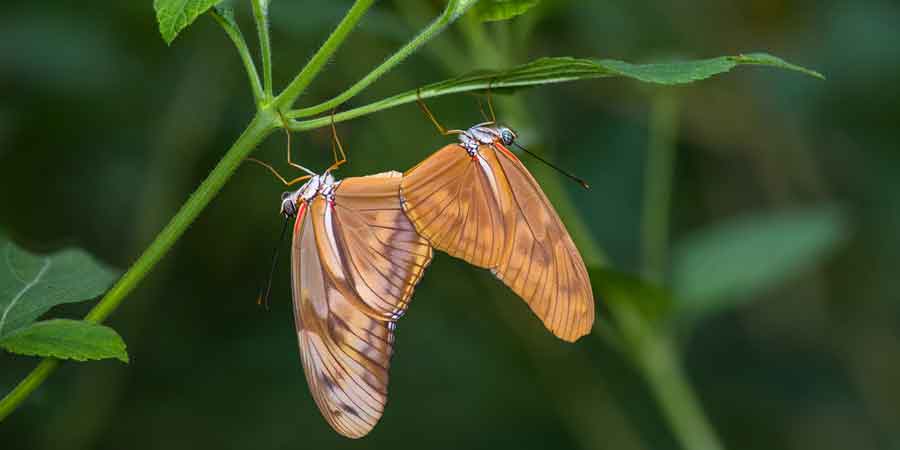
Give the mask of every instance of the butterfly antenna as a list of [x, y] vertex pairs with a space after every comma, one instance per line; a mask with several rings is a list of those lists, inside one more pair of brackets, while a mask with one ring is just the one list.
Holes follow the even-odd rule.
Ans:
[[274, 250], [269, 274], [265, 289], [261, 289], [257, 301], [257, 305], [263, 305], [268, 312], [269, 306], [268, 300], [271, 289], [273, 277], [277, 262], [281, 246], [282, 247], [284, 238], [288, 227], [289, 219], [286, 215], [277, 245]]
[[584, 188], [588, 190], [590, 189], [590, 185], [586, 181], [559, 167], [548, 161], [536, 154], [528, 150], [517, 143], [514, 143], [514, 145], [526, 153], [537, 159], [548, 166], [578, 183]]

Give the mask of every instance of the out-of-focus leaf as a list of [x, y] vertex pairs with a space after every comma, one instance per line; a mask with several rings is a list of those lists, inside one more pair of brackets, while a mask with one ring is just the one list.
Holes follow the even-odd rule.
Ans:
[[92, 299], [103, 293], [117, 277], [117, 272], [95, 260], [92, 256], [79, 249], [67, 249], [48, 255], [33, 255], [19, 248], [4, 237], [0, 235], [0, 338], [28, 325], [52, 307], [59, 304], [77, 302]]
[[844, 218], [839, 209], [832, 207], [817, 208], [755, 215], [729, 220], [698, 232], [677, 243], [673, 250], [672, 273], [672, 286], [678, 302], [676, 307], [678, 314], [693, 318], [728, 308], [817, 264], [846, 238], [847, 232]]
[[126, 350], [125, 343], [116, 331], [106, 326], [83, 321], [63, 319], [53, 319], [55, 320], [39, 321], [0, 338], [0, 347], [12, 353], [31, 356], [50, 357], [82, 361], [114, 358], [127, 363], [129, 359]]
[[478, 20], [486, 22], [507, 20], [516, 16], [523, 14], [538, 4], [540, 0], [482, 0], [470, 11]]
[[626, 303], [635, 308], [647, 320], [653, 322], [666, 318], [673, 303], [670, 293], [663, 288], [629, 274], [605, 268], [590, 268], [589, 273], [594, 290], [599, 293], [602, 300], [611, 304], [620, 303]]
[[194, 22], [196, 18], [207, 11], [222, 0], [154, 0], [154, 6], [161, 35], [167, 44], [171, 44], [177, 36], [179, 32]]
[[596, 78], [623, 77], [654, 84], [671, 85], [685, 84], [705, 79], [728, 72], [738, 66], [745, 65], [765, 66], [796, 71], [819, 78], [824, 78], [820, 73], [789, 63], [772, 55], [759, 53], [745, 55], [729, 56], [701, 60], [648, 64], [633, 64], [622, 61], [583, 59], [564, 57], [541, 58], [526, 64], [505, 70], [493, 71], [479, 71], [429, 85], [421, 89], [423, 94], [429, 91], [440, 91], [441, 95], [487, 88], [512, 88]]

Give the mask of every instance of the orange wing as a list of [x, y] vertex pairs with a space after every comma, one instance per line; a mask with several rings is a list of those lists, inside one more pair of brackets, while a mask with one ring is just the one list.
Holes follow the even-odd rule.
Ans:
[[482, 163], [491, 168], [490, 173], [496, 173], [500, 170], [496, 158], [486, 158], [481, 161], [471, 158], [462, 147], [456, 144], [450, 144], [439, 150], [415, 167], [405, 172], [401, 185], [401, 197], [406, 214], [420, 234], [430, 241], [432, 246], [479, 267], [490, 268], [498, 262], [503, 248], [504, 238], [503, 234], [504, 226], [499, 202], [508, 190], [496, 177], [490, 178], [482, 168]]
[[586, 267], [575, 245], [561, 220], [537, 182], [520, 161], [499, 143], [495, 145], [499, 152], [488, 146], [481, 146], [481, 153], [495, 153], [504, 175], [512, 190], [514, 202], [503, 211], [505, 217], [507, 242], [500, 262], [492, 271], [496, 276], [527, 302], [549, 330], [562, 339], [572, 342], [590, 332], [593, 325], [595, 312], [593, 295]]
[[479, 147], [480, 159], [471, 159], [461, 145], [449, 144], [406, 173], [401, 184], [401, 195], [407, 215], [420, 233], [435, 247], [474, 265], [490, 269], [502, 281], [525, 300], [549, 330], [562, 339], [572, 341], [590, 332], [594, 318], [593, 296], [585, 266], [566, 229], [538, 184], [519, 160], [502, 145]]
[[[383, 183], [375, 177], [345, 179], [337, 189], [333, 206], [319, 196], [310, 203], [308, 211], [302, 209], [295, 225], [292, 263], [295, 322], [304, 371], [313, 397], [326, 420], [339, 434], [357, 439], [370, 432], [382, 415], [387, 399], [388, 373], [393, 347], [395, 321], [405, 311], [415, 286], [431, 258], [431, 251], [425, 239], [410, 236], [411, 225], [402, 213], [397, 196], [399, 178], [384, 177]], [[388, 195], [393, 188], [393, 202]], [[366, 209], [357, 209], [363, 203]]]

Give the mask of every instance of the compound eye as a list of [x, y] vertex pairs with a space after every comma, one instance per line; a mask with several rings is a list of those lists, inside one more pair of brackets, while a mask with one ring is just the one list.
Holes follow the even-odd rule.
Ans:
[[296, 204], [292, 201], [287, 200], [282, 203], [282, 212], [285, 216], [289, 217], [293, 217], [297, 213]]
[[507, 129], [503, 129], [501, 133], [501, 138], [504, 144], [507, 145], [511, 145], [515, 140], [515, 136], [513, 132], [511, 130]]
[[281, 200], [283, 201], [287, 199], [288, 197], [292, 195], [292, 192], [288, 191], [287, 192], [283, 192], [281, 195]]

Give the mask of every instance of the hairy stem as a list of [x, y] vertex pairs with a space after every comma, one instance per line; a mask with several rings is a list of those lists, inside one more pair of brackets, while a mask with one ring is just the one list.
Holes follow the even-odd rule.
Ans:
[[[145, 251], [87, 315], [84, 320], [99, 324], [115, 311], [128, 294], [140, 283], [170, 249], [217, 194], [246, 157], [275, 129], [282, 126], [278, 112], [279, 104], [274, 102], [260, 107], [253, 119], [221, 160]], [[60, 363], [57, 359], [45, 358], [9, 393], [0, 402], [0, 422], [10, 414], [36, 389], [41, 385]], [[271, 89], [271, 61], [268, 34], [267, 12], [268, 0], [253, 0], [254, 11], [260, 31], [260, 38], [263, 56], [263, 71], [266, 88]], [[437, 33], [471, 6], [478, 0], [451, 0], [445, 12], [443, 26], [434, 29], [434, 24], [416, 38], [418, 44], [405, 47], [405, 57]], [[331, 45], [333, 52], [360, 18], [345, 18], [341, 23], [346, 29], [340, 32]], [[218, 18], [245, 58], [242, 48], [243, 39], [236, 39], [237, 27], [230, 31], [227, 17], [220, 14]], [[323, 120], [298, 125], [305, 130], [326, 126], [331, 122]], [[361, 14], [375, 0], [359, 0], [355, 6], [363, 8], [357, 12]], [[379, 76], [399, 62], [400, 58], [392, 65], [383, 64], [374, 70]], [[295, 89], [288, 97], [296, 98], [302, 90]], [[248, 58], [244, 67], [252, 68], [252, 58]], [[308, 77], [313, 78], [319, 70], [314, 70]], [[369, 108], [367, 113], [375, 112], [377, 108]], [[268, 99], [267, 91], [262, 95]]]
[[234, 44], [240, 56], [248, 76], [252, 93], [256, 104], [258, 108], [262, 106], [266, 100], [256, 67], [244, 38], [233, 16], [233, 12], [229, 9], [220, 11], [216, 8], [209, 11], [214, 18], [222, 27]]
[[331, 34], [310, 60], [277, 98], [275, 103], [279, 109], [291, 107], [296, 100], [318, 74], [328, 60], [336, 51], [366, 12], [372, 5], [375, 0], [357, 0]]
[[257, 27], [263, 73], [263, 77], [265, 101], [267, 102], [273, 97], [272, 78], [272, 66], [268, 12], [269, 0], [251, 0], [254, 18]]
[[[277, 114], [260, 112], [241, 135], [204, 181], [137, 260], [85, 317], [85, 320], [95, 323], [100, 323], [111, 314], [169, 250], [217, 194], [248, 154], [267, 136], [275, 129], [277, 123]], [[60, 364], [58, 360], [47, 358], [42, 361], [16, 388], [0, 401], [0, 420], [12, 413], [53, 371]]]
[[52, 358], [45, 358], [19, 384], [0, 401], [0, 421], [4, 420], [11, 413], [38, 387], [43, 383], [46, 379], [57, 367], [60, 361]]
[[[415, 102], [417, 98], [417, 92], [414, 90], [399, 94], [362, 106], [335, 114], [334, 118], [335, 122], [340, 122], [363, 116], [398, 106]], [[436, 87], [424, 87], [419, 92], [419, 96], [424, 99], [460, 93], [486, 90], [490, 85], [494, 88], [506, 86], [501, 82], [491, 84], [490, 79], [465, 85], [452, 86], [448, 88]], [[292, 120], [290, 126], [293, 131], [303, 131], [327, 125], [331, 120], [331, 116], [300, 121]], [[293, 119], [310, 115], [300, 110], [287, 111], [286, 116]], [[327, 111], [327, 107], [321, 111]]]
[[295, 118], [308, 117], [330, 111], [356, 95], [366, 88], [421, 47], [430, 40], [442, 32], [446, 27], [477, 2], [472, 0], [466, 1], [450, 1], [447, 7], [439, 17], [408, 43], [360, 80], [342, 93], [330, 100], [314, 106], [291, 111], [288, 117]]

